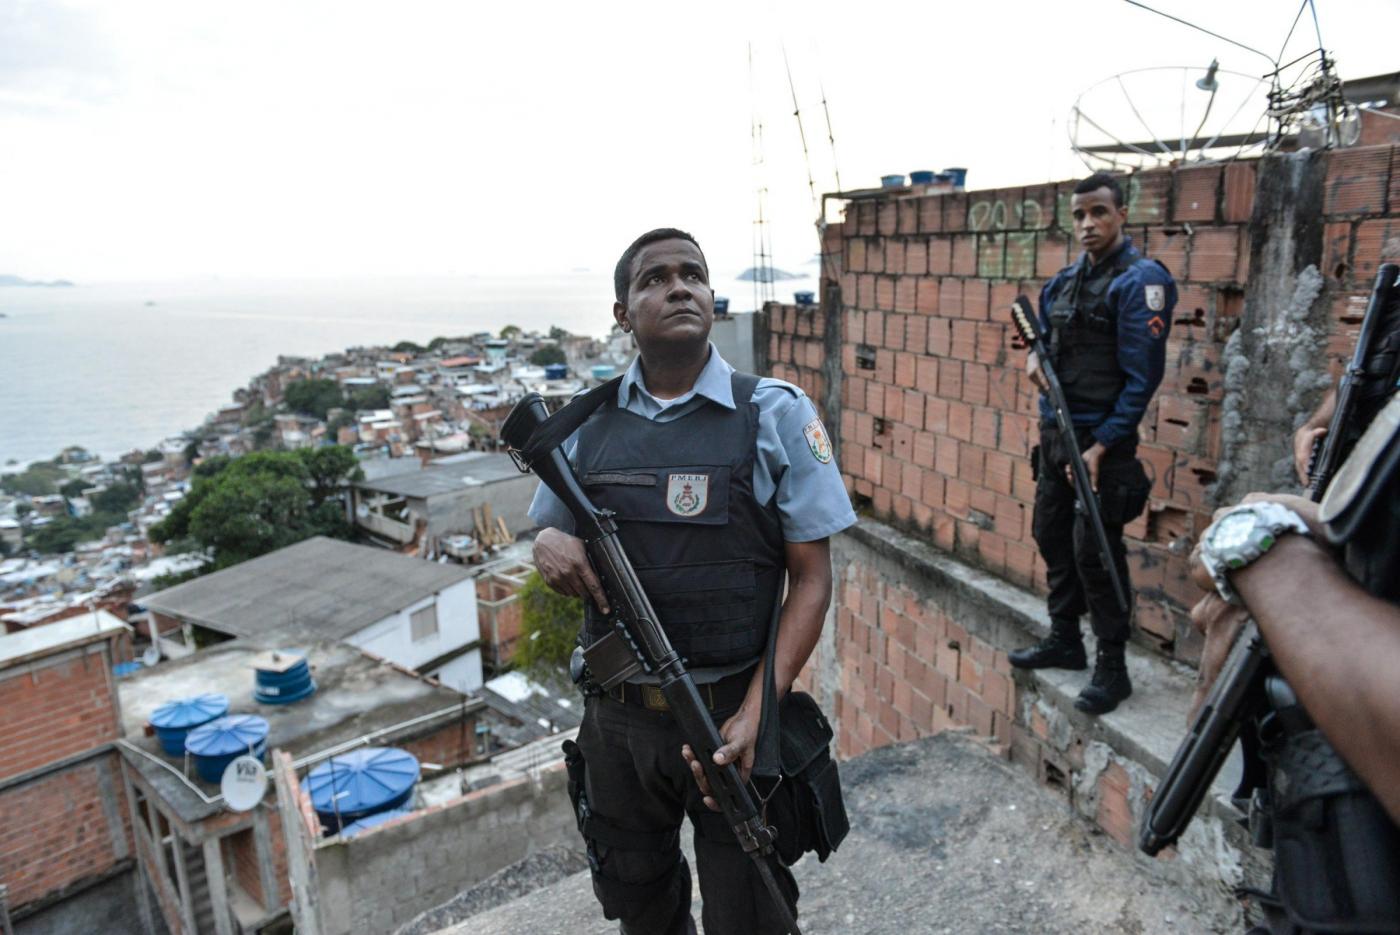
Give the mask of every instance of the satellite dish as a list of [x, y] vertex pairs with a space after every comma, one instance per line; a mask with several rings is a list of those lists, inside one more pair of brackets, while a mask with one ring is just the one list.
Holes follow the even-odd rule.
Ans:
[[225, 769], [221, 779], [221, 790], [224, 800], [231, 809], [242, 812], [251, 810], [262, 800], [266, 792], [268, 781], [266, 771], [262, 763], [254, 756], [244, 755], [233, 759]]
[[159, 648], [153, 645], [149, 647], [143, 652], [140, 660], [143, 665], [147, 667], [152, 667], [159, 663], [161, 659], [161, 654]]

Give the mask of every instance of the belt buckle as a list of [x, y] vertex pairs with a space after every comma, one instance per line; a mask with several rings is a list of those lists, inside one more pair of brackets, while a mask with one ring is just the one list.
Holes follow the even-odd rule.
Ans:
[[669, 711], [669, 704], [658, 686], [650, 684], [642, 684], [641, 688], [643, 704], [648, 710], [663, 712]]

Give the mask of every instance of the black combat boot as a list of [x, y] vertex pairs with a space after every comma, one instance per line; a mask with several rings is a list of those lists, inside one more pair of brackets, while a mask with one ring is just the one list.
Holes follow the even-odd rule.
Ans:
[[1126, 665], [1124, 643], [1109, 643], [1101, 640], [1098, 646], [1095, 666], [1090, 684], [1083, 689], [1075, 701], [1075, 706], [1078, 710], [1097, 715], [1112, 711], [1132, 694], [1132, 687]]
[[1010, 652], [1008, 657], [1012, 666], [1027, 669], [1056, 668], [1071, 670], [1082, 670], [1087, 668], [1087, 658], [1077, 618], [1053, 618], [1050, 636], [1030, 647]]

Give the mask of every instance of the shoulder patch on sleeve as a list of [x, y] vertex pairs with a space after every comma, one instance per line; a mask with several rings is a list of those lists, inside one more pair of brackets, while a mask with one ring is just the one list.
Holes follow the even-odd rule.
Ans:
[[1155, 283], [1148, 283], [1143, 286], [1145, 303], [1149, 310], [1156, 312], [1162, 312], [1166, 306], [1166, 289], [1164, 285]]
[[820, 418], [814, 418], [804, 426], [803, 433], [813, 457], [819, 462], [825, 464], [832, 460], [832, 445]]

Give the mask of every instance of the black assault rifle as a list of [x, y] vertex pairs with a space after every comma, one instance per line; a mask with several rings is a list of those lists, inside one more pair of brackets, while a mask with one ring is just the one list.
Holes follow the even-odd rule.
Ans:
[[585, 650], [592, 671], [609, 673], [599, 686], [606, 689], [641, 671], [659, 677], [659, 688], [697, 760], [702, 764], [711, 792], [745, 853], [751, 858], [771, 896], [779, 917], [790, 935], [801, 935], [792, 911], [774, 876], [776, 830], [764, 824], [752, 793], [735, 764], [715, 765], [713, 755], [724, 742], [684, 663], [670, 643], [620, 541], [612, 511], [598, 509], [590, 501], [557, 444], [538, 451], [531, 443], [532, 435], [549, 415], [540, 395], [531, 392], [513, 408], [500, 432], [523, 470], [532, 471], [560, 499], [574, 519], [574, 532], [584, 541], [588, 557], [606, 592], [615, 626], [609, 635]]
[[[1047, 386], [1047, 392], [1064, 445], [1068, 453], [1077, 496], [1076, 505], [1085, 515], [1092, 530], [1102, 558], [1102, 563], [1109, 575], [1120, 609], [1126, 613], [1129, 609], [1128, 595], [1114, 560], [1091, 479], [1079, 448], [1068, 406], [1029, 299], [1018, 295], [1011, 309], [1013, 322], [1022, 339], [1035, 354]], [[1041, 451], [1041, 470], [1046, 470], [1046, 452]]]
[[[1220, 672], [1194, 718], [1146, 812], [1139, 833], [1139, 849], [1152, 856], [1176, 842], [1192, 820], [1245, 724], [1260, 714], [1266, 698], [1281, 695], [1287, 699], [1292, 693], [1280, 679], [1269, 677], [1273, 669], [1266, 644], [1252, 618], [1245, 623]], [[1344, 438], [1350, 427], [1357, 398], [1357, 387], [1379, 323], [1388, 304], [1400, 267], [1387, 264], [1380, 266], [1350, 365], [1339, 382], [1335, 408], [1321, 449], [1315, 448], [1310, 470], [1309, 499], [1320, 501], [1341, 460]], [[1236, 798], [1254, 791], [1253, 739], [1246, 746], [1246, 773]]]

